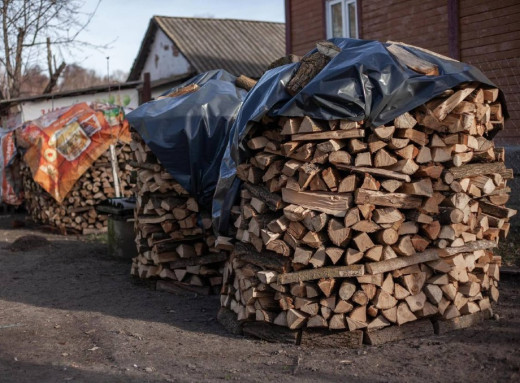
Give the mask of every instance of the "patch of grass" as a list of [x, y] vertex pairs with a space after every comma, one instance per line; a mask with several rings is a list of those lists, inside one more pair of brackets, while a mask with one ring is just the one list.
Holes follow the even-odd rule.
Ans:
[[520, 266], [520, 227], [512, 227], [507, 238], [499, 242], [499, 246], [495, 249], [494, 254], [502, 257], [502, 261], [504, 265], [513, 266]]

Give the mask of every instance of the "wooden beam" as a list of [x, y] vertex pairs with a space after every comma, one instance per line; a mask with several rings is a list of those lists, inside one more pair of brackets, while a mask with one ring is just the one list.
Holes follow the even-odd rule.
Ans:
[[151, 79], [150, 74], [149, 72], [145, 72], [143, 76], [143, 86], [141, 92], [141, 97], [140, 104], [144, 104], [152, 99], [151, 94]]
[[453, 176], [456, 179], [466, 178], [489, 174], [500, 173], [506, 170], [505, 164], [501, 162], [494, 162], [492, 163], [478, 163], [463, 165], [459, 167], [454, 167], [449, 169], [449, 171]]
[[291, 273], [279, 274], [278, 279], [278, 284], [286, 284], [304, 281], [314, 280], [324, 278], [339, 278], [363, 276], [364, 274], [364, 265], [351, 265], [349, 266], [332, 266], [313, 269], [303, 270]]
[[333, 332], [327, 329], [319, 330], [321, 329], [303, 329], [301, 339], [300, 345], [304, 346], [324, 348], [331, 348], [335, 349], [340, 348], [357, 348], [361, 346], [363, 342], [363, 333], [361, 330]]
[[407, 267], [413, 265], [436, 260], [440, 259], [441, 255], [439, 254], [448, 254], [442, 249], [429, 249], [419, 253], [409, 256], [401, 257], [389, 259], [378, 262], [369, 263], [365, 264], [366, 272], [370, 274], [379, 274]]
[[290, 330], [289, 328], [281, 326], [273, 325], [269, 323], [261, 322], [245, 322], [243, 325], [242, 330], [244, 334], [258, 338], [269, 342], [282, 343], [298, 344], [301, 334], [301, 330]]
[[463, 246], [457, 247], [448, 247], [444, 249], [445, 253], [449, 256], [461, 253], [469, 253], [478, 250], [485, 250], [493, 248], [497, 246], [497, 244], [495, 241], [485, 240], [480, 240], [467, 243]]
[[340, 130], [312, 133], [296, 134], [292, 135], [292, 141], [314, 141], [334, 139], [360, 138], [365, 136], [365, 131], [362, 129], [354, 129], [350, 130]]
[[406, 182], [411, 182], [410, 176], [403, 173], [398, 172], [389, 170], [382, 169], [369, 167], [360, 167], [345, 165], [338, 163], [334, 165], [341, 170], [349, 170], [352, 172], [362, 173], [366, 173], [379, 176], [386, 178], [400, 180]]
[[486, 309], [488, 310], [481, 311], [471, 314], [458, 317], [448, 320], [437, 320], [433, 322], [435, 334], [441, 335], [454, 330], [462, 329], [478, 324], [484, 320], [491, 318], [491, 313], [490, 309]]
[[429, 319], [424, 319], [398, 326], [391, 326], [380, 330], [372, 331], [366, 331], [365, 334], [364, 343], [371, 345], [379, 345], [395, 341], [411, 338], [417, 339], [431, 336], [434, 333], [432, 324]]

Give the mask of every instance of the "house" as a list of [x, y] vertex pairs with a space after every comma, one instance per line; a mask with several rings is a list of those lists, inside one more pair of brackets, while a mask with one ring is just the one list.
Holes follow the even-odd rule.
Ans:
[[515, 0], [490, 1], [486, 0], [290, 0], [285, 0], [286, 16], [286, 41], [287, 53], [302, 55], [314, 47], [316, 41], [333, 37], [345, 37], [369, 39], [383, 41], [399, 41], [422, 47], [473, 65], [479, 68], [505, 93], [510, 118], [505, 128], [496, 138], [497, 145], [507, 145], [520, 146], [520, 2]]
[[270, 63], [285, 55], [285, 25], [281, 23], [225, 19], [154, 16], [151, 20], [129, 74], [128, 81], [142, 81], [145, 73], [150, 73], [152, 93], [152, 98], [157, 96], [194, 75], [214, 69], [223, 69], [237, 76], [243, 74], [252, 78], [259, 78]]

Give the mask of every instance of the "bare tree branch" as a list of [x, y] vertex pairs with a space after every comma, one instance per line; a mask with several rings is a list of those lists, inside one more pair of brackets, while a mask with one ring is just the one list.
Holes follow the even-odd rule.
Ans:
[[[50, 89], [54, 87], [64, 67], [56, 68], [55, 59], [52, 54], [51, 46], [68, 48], [83, 46], [106, 48], [109, 44], [101, 45], [91, 44], [77, 39], [85, 30], [92, 20], [102, 1], [98, 0], [93, 11], [88, 13], [80, 11], [85, 4], [84, 0], [0, 0], [2, 14], [0, 18], [2, 23], [1, 31], [3, 35], [1, 41], [0, 63], [4, 63], [7, 80], [7, 97], [18, 97], [20, 90], [24, 69], [42, 62], [46, 62], [49, 75], [49, 85], [57, 74], [56, 79]], [[47, 56], [45, 61], [43, 51], [37, 47], [46, 45]], [[58, 54], [62, 50], [58, 48]]]
[[56, 85], [59, 77], [65, 68], [66, 66], [65, 62], [62, 62], [58, 68], [54, 71], [50, 77], [49, 82], [45, 89], [44, 88], [43, 94], [47, 94], [52, 92], [53, 89]]
[[47, 37], [47, 62], [48, 66], [49, 76], [51, 78], [53, 74], [52, 61], [51, 42], [49, 37]]

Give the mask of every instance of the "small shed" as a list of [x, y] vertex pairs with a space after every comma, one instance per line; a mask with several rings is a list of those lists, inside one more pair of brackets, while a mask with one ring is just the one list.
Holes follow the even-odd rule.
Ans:
[[151, 20], [129, 74], [128, 81], [142, 81], [145, 73], [150, 73], [152, 92], [152, 97], [156, 97], [165, 91], [194, 75], [215, 69], [223, 69], [235, 75], [243, 74], [252, 78], [259, 78], [270, 63], [285, 55], [285, 23], [227, 19], [154, 16]]

